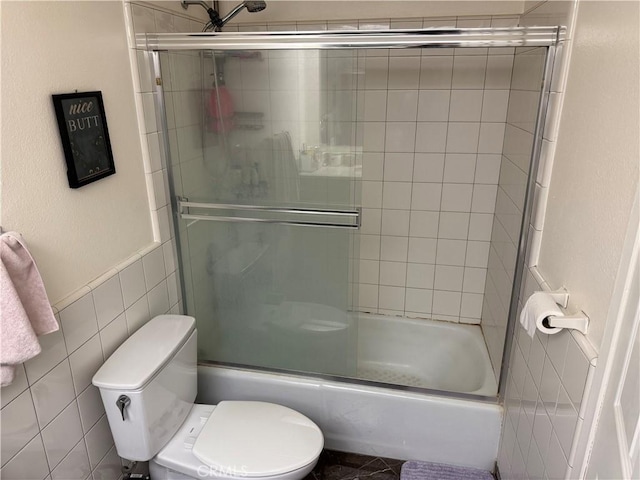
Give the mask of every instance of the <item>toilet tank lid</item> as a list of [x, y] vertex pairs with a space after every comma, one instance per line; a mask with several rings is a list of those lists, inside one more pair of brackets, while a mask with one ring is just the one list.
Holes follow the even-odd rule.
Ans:
[[174, 354], [181, 346], [195, 329], [195, 318], [181, 315], [160, 315], [151, 320], [132, 335], [112, 354], [93, 377], [92, 382], [96, 387], [101, 388], [120, 390], [136, 390], [142, 388]]

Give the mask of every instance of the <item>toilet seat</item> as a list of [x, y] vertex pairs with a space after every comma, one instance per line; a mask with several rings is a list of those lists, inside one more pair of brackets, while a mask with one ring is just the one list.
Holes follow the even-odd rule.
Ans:
[[252, 478], [266, 480], [301, 478], [314, 467], [323, 447], [323, 437], [319, 428], [310, 420], [298, 412], [283, 406], [262, 402], [228, 401], [215, 405], [194, 405], [188, 417], [175, 435], [151, 462], [193, 478], [216, 478], [225, 479]]

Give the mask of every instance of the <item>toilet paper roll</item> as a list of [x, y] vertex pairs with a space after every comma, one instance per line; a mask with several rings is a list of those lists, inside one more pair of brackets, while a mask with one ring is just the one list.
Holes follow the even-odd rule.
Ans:
[[533, 322], [538, 330], [546, 334], [555, 334], [561, 331], [561, 328], [557, 328], [547, 327], [543, 325], [544, 320], [551, 316], [565, 316], [560, 308], [549, 294], [545, 292], [535, 292], [527, 301], [523, 309], [522, 316], [524, 317], [523, 324], [532, 325], [528, 322]]

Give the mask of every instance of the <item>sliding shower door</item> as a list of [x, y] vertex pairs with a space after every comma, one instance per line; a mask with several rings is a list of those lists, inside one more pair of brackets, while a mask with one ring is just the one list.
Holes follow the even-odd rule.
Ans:
[[360, 220], [357, 189], [361, 152], [356, 146], [356, 120], [357, 55], [351, 51], [288, 50], [284, 51], [176, 51], [160, 53], [163, 93], [171, 160], [170, 183], [174, 200], [187, 314], [195, 316], [199, 333], [199, 360], [288, 370], [354, 376], [356, 367], [356, 325], [349, 313], [354, 302], [353, 258], [358, 258], [355, 236]]

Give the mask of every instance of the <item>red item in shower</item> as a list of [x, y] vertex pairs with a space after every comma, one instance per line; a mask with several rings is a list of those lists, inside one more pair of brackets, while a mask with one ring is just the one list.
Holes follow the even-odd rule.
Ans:
[[212, 89], [209, 98], [210, 129], [215, 132], [228, 132], [233, 129], [234, 123], [234, 110], [233, 101], [230, 93], [224, 85], [222, 85]]

